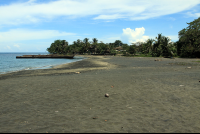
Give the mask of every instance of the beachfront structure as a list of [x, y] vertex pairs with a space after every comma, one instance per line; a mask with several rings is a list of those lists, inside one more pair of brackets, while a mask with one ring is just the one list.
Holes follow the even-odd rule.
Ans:
[[122, 50], [124, 49], [120, 46], [113, 49], [116, 51], [125, 51], [127, 50]]

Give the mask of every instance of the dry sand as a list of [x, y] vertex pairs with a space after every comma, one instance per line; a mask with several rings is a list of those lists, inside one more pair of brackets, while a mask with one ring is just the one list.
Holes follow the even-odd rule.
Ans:
[[[200, 64], [192, 61], [199, 61], [200, 59], [182, 59], [178, 58], [174, 59], [158, 58], [162, 61], [154, 61], [156, 58], [134, 58], [111, 56], [92, 56], [84, 60], [55, 67], [51, 69], [35, 70], [28, 70], [7, 74], [0, 75], [0, 132], [49, 132], [104, 132], [185, 132], [200, 132], [200, 118], [199, 114], [200, 108]], [[105, 93], [109, 93], [109, 97], [105, 97]]]

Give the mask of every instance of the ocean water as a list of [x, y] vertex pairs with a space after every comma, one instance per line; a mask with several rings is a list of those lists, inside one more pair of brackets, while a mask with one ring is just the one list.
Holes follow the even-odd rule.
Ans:
[[49, 54], [47, 53], [40, 53], [42, 52], [35, 53], [37, 52], [29, 53], [5, 53], [1, 52], [0, 55], [0, 74], [2, 74], [19, 71], [22, 70], [26, 70], [43, 69], [47, 69], [57, 65], [74, 62], [79, 61], [85, 58], [76, 56], [75, 55], [74, 59], [53, 59], [49, 58], [45, 59], [36, 59], [38, 58], [32, 59], [16, 59], [16, 56], [29, 55], [35, 55], [42, 54], [40, 55]]

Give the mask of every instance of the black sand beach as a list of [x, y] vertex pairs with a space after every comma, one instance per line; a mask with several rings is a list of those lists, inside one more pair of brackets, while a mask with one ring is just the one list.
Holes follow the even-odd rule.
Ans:
[[[37, 70], [28, 70], [7, 74], [0, 75], [0, 132], [24, 132], [40, 132], [44, 133], [59, 132], [88, 132], [92, 133], [101, 132], [119, 132], [124, 133], [129, 132], [171, 132], [180, 132], [184, 133], [189, 132], [200, 132], [200, 118], [199, 114], [200, 108], [200, 63], [191, 61], [200, 61], [200, 59], [185, 59], [177, 58], [173, 59], [165, 58], [151, 58], [107, 56], [92, 56], [85, 60], [58, 66], [51, 69]], [[105, 93], [109, 93], [109, 97], [105, 97]], [[161, 61], [153, 61], [156, 59], [161, 59]]]

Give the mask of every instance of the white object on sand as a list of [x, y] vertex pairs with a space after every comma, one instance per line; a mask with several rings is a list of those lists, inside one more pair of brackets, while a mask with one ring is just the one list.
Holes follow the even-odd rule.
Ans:
[[106, 92], [105, 97], [109, 97], [109, 94], [107, 93]]
[[75, 72], [76, 74], [80, 74], [80, 72]]

